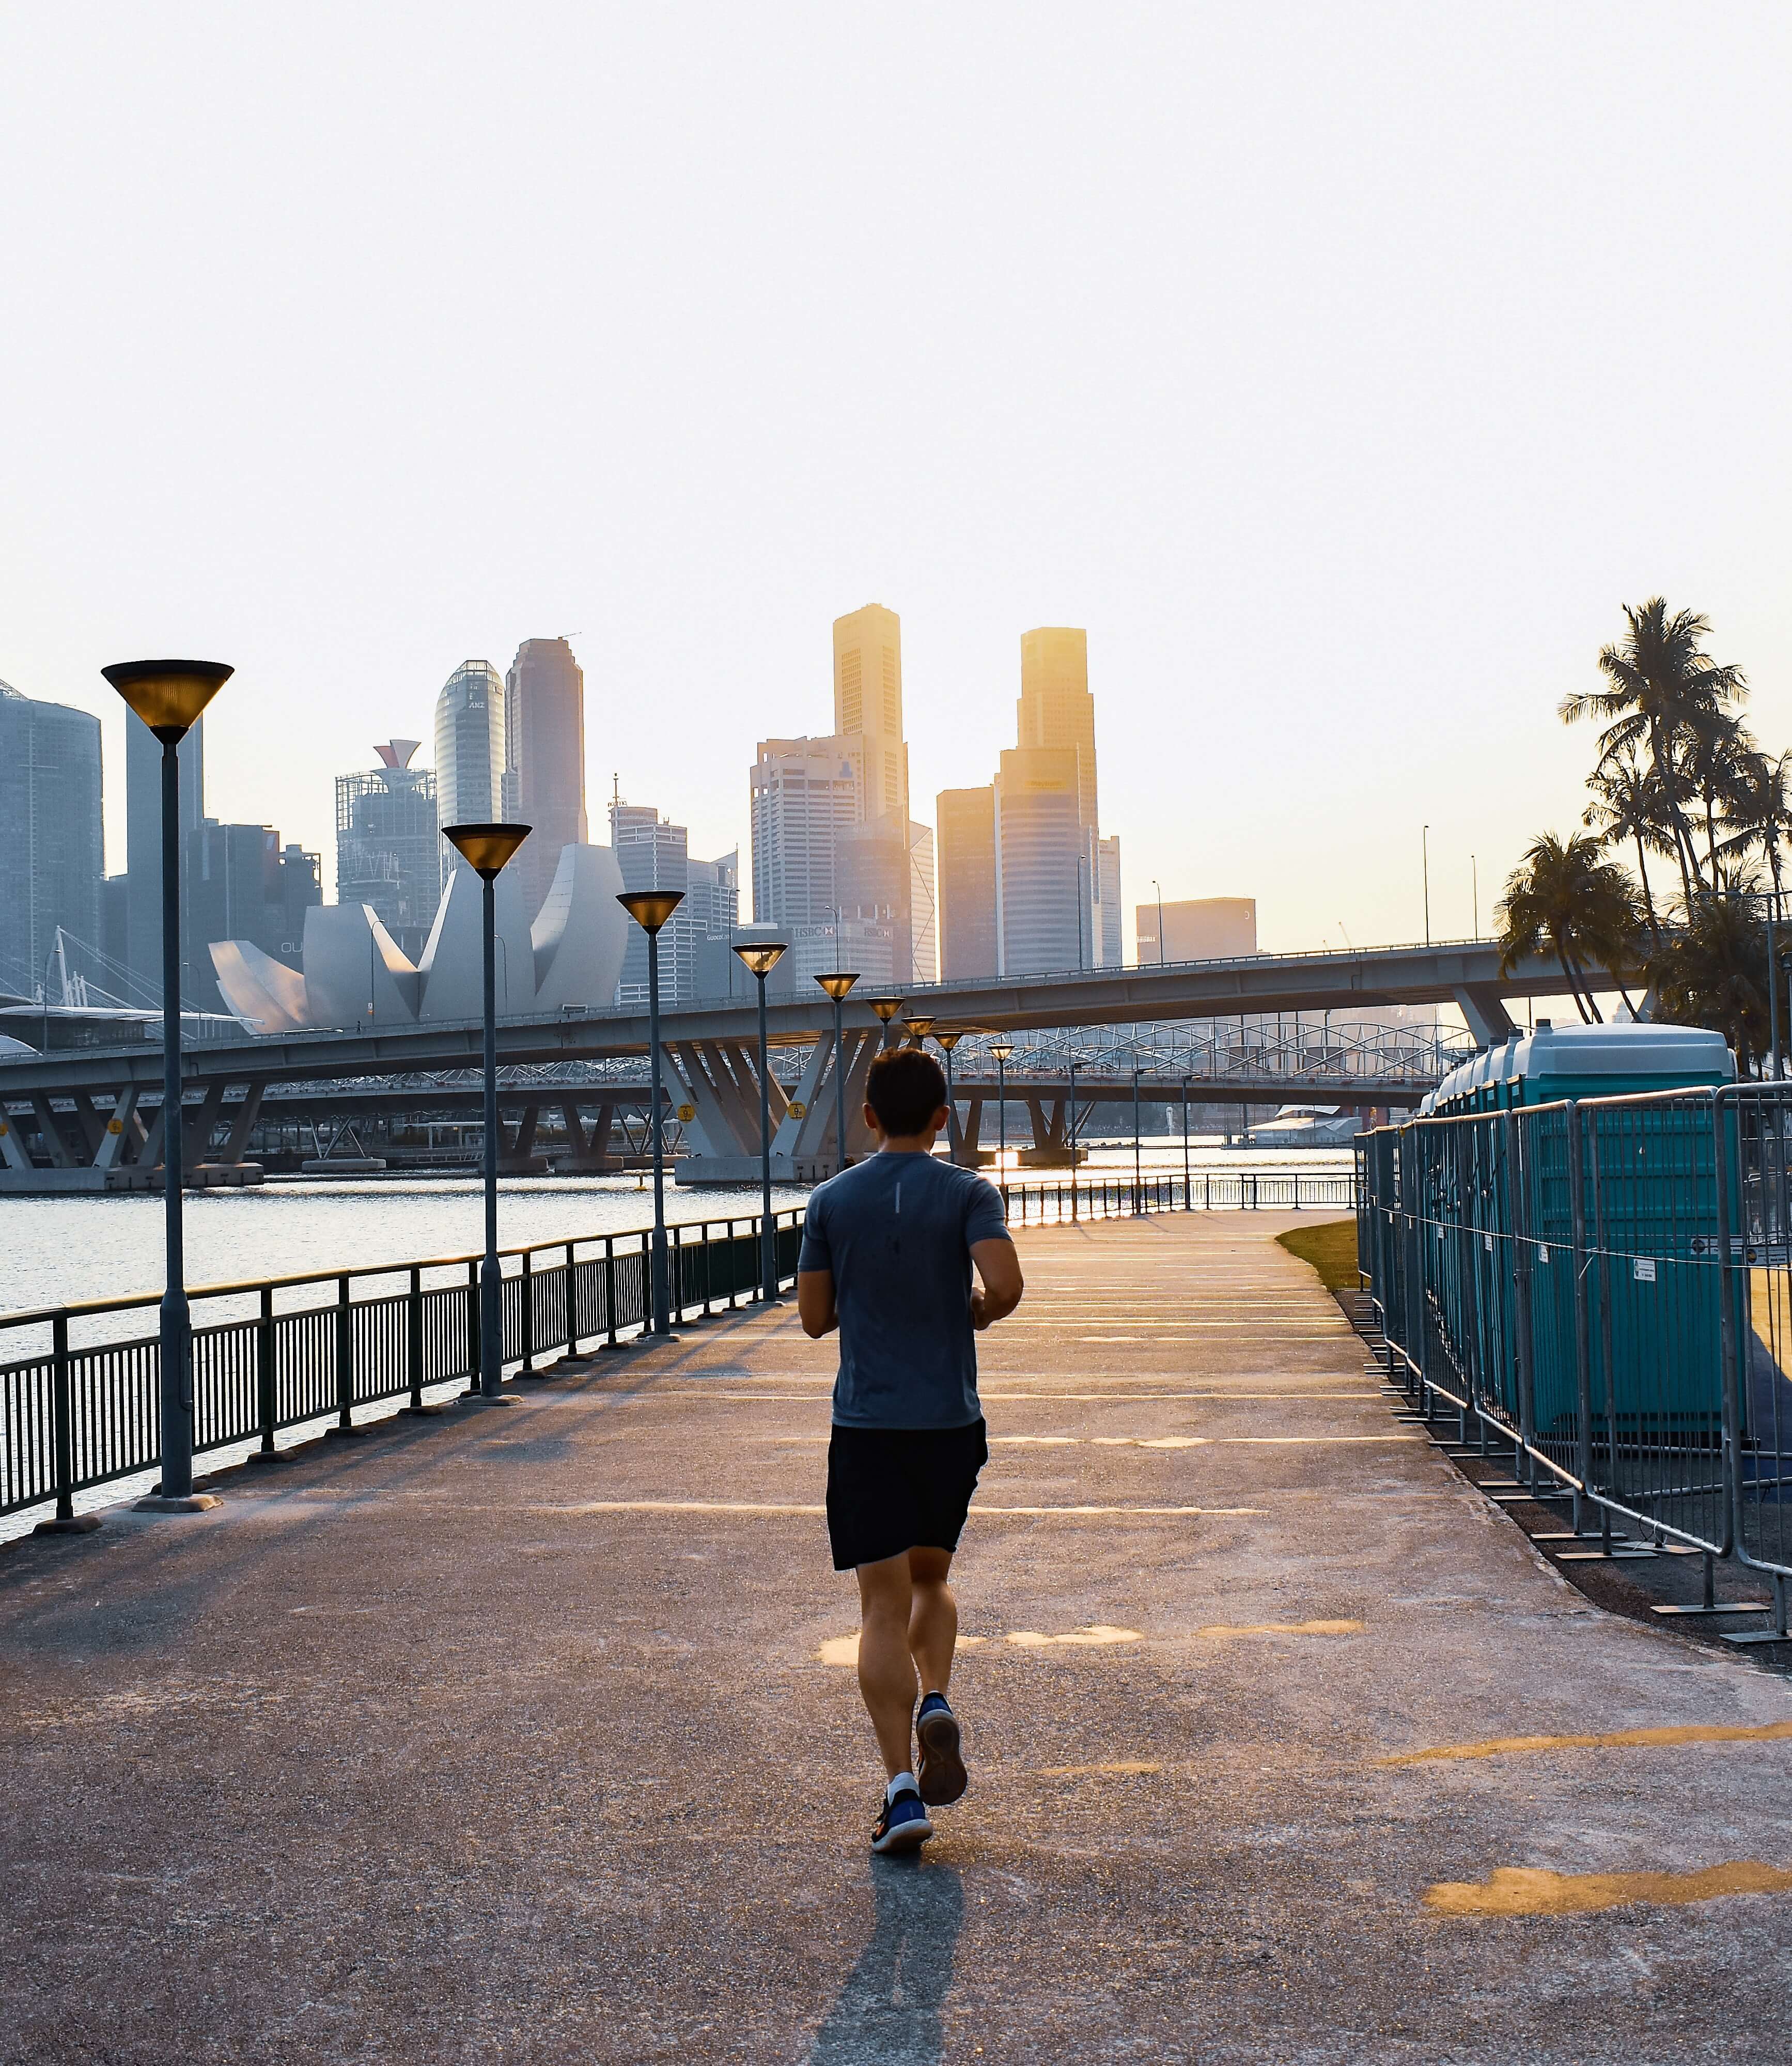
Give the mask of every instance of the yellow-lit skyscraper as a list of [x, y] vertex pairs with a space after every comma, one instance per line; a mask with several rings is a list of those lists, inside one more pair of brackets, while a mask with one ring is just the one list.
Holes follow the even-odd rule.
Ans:
[[1021, 634], [1021, 695], [1017, 706], [1017, 745], [1021, 748], [1072, 749], [1077, 754], [1078, 821], [1093, 837], [1099, 825], [1094, 713], [1088, 683], [1087, 631], [1074, 628], [1038, 628]]
[[909, 799], [907, 758], [903, 732], [900, 622], [896, 613], [873, 603], [834, 621], [833, 625], [835, 734], [863, 738], [862, 817], [868, 822], [886, 815], [894, 816], [906, 828]]

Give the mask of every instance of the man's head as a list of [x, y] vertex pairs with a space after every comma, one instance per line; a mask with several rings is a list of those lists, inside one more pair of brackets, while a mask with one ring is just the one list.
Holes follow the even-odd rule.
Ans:
[[883, 1050], [872, 1062], [866, 1080], [866, 1120], [886, 1139], [914, 1140], [926, 1136], [928, 1145], [946, 1121], [947, 1088], [943, 1072], [932, 1057], [917, 1047]]

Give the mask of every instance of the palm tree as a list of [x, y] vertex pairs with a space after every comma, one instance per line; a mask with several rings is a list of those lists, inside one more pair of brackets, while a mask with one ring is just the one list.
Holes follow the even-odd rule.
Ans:
[[1730, 892], [1699, 898], [1681, 926], [1667, 935], [1649, 960], [1648, 973], [1656, 995], [1656, 1016], [1668, 1023], [1711, 1026], [1722, 1031], [1736, 1054], [1739, 1075], [1749, 1073], [1753, 1057], [1766, 1052], [1769, 1042], [1769, 1005], [1763, 975], [1766, 958], [1765, 933], [1745, 880], [1723, 886]]
[[1713, 662], [1701, 649], [1710, 625], [1703, 614], [1684, 610], [1668, 617], [1664, 600], [1658, 596], [1638, 608], [1623, 606], [1629, 630], [1624, 641], [1601, 650], [1598, 663], [1609, 687], [1569, 695], [1559, 710], [1564, 723], [1589, 716], [1606, 721], [1599, 743], [1602, 758], [1646, 745], [1651, 770], [1662, 784], [1663, 804], [1672, 830], [1685, 902], [1689, 909], [1702, 879], [1683, 805], [1688, 778], [1685, 749], [1689, 730], [1705, 719], [1730, 717], [1746, 695], [1746, 679], [1739, 667]]
[[1777, 905], [1782, 884], [1782, 846], [1792, 836], [1792, 751], [1774, 759], [1753, 749], [1740, 757], [1725, 802], [1725, 824], [1727, 835], [1719, 849], [1727, 857], [1745, 864], [1750, 850], [1758, 846], [1772, 881]]
[[1652, 772], [1640, 764], [1632, 748], [1604, 757], [1587, 780], [1594, 798], [1583, 813], [1583, 821], [1608, 849], [1628, 841], [1634, 845], [1646, 920], [1652, 938], [1660, 939], [1660, 926], [1647, 871], [1646, 854], [1650, 850], [1672, 860], [1676, 853], [1672, 828], [1664, 809], [1663, 787]]
[[1637, 964], [1640, 925], [1635, 889], [1624, 869], [1602, 857], [1599, 841], [1584, 832], [1564, 840], [1546, 832], [1536, 837], [1507, 882], [1495, 913], [1502, 973], [1509, 973], [1523, 958], [1547, 951], [1555, 954], [1584, 1023], [1601, 1020], [1586, 965], [1606, 970], [1630, 1006], [1620, 971]]

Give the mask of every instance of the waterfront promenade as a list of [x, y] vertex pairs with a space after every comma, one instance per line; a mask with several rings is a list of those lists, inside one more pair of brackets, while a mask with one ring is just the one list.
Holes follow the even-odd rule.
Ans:
[[1762, 2058], [1792, 2011], [1792, 1686], [1747, 1663], [1591, 1608], [1388, 1406], [1334, 1300], [1272, 1241], [1287, 1217], [1218, 1213], [1025, 1232], [1028, 1300], [982, 1347], [992, 1454], [959, 1564], [966, 1645], [955, 1679], [973, 1781], [918, 1865], [869, 1857], [877, 1768], [849, 1666], [853, 1588], [829, 1570], [821, 1505], [833, 1347], [802, 1337], [793, 1309], [696, 1324], [677, 1346], [582, 1361], [501, 1408], [386, 1423], [263, 1473], [231, 1473], [216, 1512], [181, 1522], [114, 1513], [96, 1535], [28, 1541], [0, 1554], [0, 2061], [756, 2060], [1637, 2061]]

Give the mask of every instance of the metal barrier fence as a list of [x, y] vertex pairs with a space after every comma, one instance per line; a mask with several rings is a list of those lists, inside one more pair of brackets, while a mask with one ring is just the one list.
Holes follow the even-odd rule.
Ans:
[[[193, 1431], [195, 1454], [254, 1440], [271, 1456], [279, 1431], [325, 1420], [351, 1432], [356, 1409], [402, 1397], [420, 1409], [425, 1389], [460, 1381], [476, 1389], [480, 1363], [477, 1254], [205, 1286], [189, 1292], [193, 1305]], [[74, 1494], [154, 1468], [160, 1458], [160, 1340], [156, 1335], [83, 1341], [83, 1323], [157, 1306], [152, 1294], [0, 1315], [0, 1332], [48, 1331], [42, 1350], [0, 1363], [0, 1517], [54, 1500], [59, 1517], [71, 1517]], [[537, 1356], [592, 1343], [616, 1347], [622, 1331], [643, 1328], [647, 1319], [649, 1230], [504, 1250], [504, 1363], [531, 1375]], [[1157, 1211], [1283, 1208], [1352, 1202], [1348, 1175], [1220, 1173], [1211, 1177], [1003, 1186], [1007, 1210], [1015, 1225], [1053, 1224]], [[760, 1218], [670, 1226], [672, 1306], [676, 1318], [737, 1307], [758, 1288]], [[780, 1282], [794, 1277], [801, 1238], [801, 1211], [774, 1214]], [[280, 1296], [328, 1285], [334, 1296], [286, 1306]], [[243, 1307], [207, 1323], [197, 1308]]]
[[1510, 1442], [1519, 1482], [1530, 1491], [1571, 1499], [1575, 1534], [1595, 1520], [1608, 1550], [1614, 1518], [1715, 1558], [1733, 1557], [1775, 1578], [1775, 1631], [1784, 1635], [1792, 1537], [1780, 1493], [1792, 1455], [1792, 1276], [1788, 1276], [1788, 1142], [1792, 1140], [1792, 1084], [1608, 1098], [1415, 1121], [1361, 1136], [1357, 1148], [1359, 1267], [1389, 1346], [1389, 1367], [1423, 1412], [1454, 1407], [1460, 1433]]

